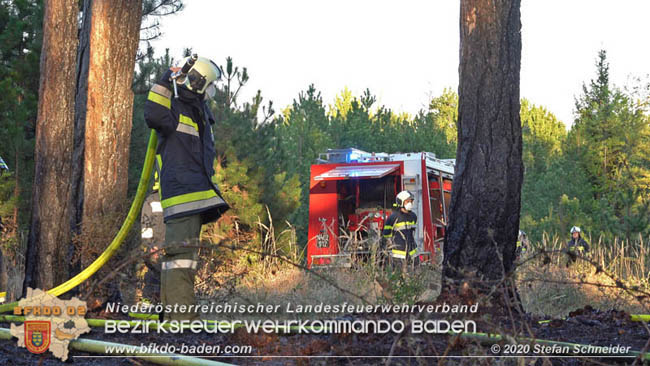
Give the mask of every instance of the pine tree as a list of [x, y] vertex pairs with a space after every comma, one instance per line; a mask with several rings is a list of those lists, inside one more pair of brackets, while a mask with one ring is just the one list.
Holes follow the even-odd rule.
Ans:
[[488, 281], [499, 281], [512, 270], [515, 257], [515, 244], [519, 227], [520, 197], [523, 172], [519, 85], [520, 81], [521, 39], [520, 0], [498, 0], [490, 3], [473, 0], [461, 0], [460, 15], [460, 40], [458, 145], [455, 174], [450, 209], [450, 220], [445, 236], [443, 271], [443, 280], [451, 282], [472, 272]]
[[66, 257], [70, 233], [68, 229], [69, 201], [70, 197], [69, 180], [72, 169], [71, 165], [74, 125], [74, 101], [75, 67], [78, 6], [75, 0], [58, 0], [45, 3], [43, 26], [43, 48], [40, 72], [40, 82], [38, 112], [36, 128], [35, 173], [30, 232], [26, 256], [26, 266], [23, 293], [28, 286], [33, 287], [51, 288], [67, 279], [66, 268], [60, 264], [69, 262]]
[[0, 87], [3, 91], [0, 95], [0, 154], [9, 166], [12, 172], [14, 191], [10, 200], [16, 204], [2, 217], [5, 221], [9, 220], [19, 226], [19, 230], [24, 230], [29, 223], [31, 194], [33, 174], [33, 152], [39, 82], [39, 68], [42, 38], [43, 5], [41, 1], [27, 0], [16, 0], [3, 5], [0, 9], [0, 77]]
[[576, 121], [570, 132], [567, 152], [577, 156], [593, 188], [594, 199], [598, 204], [593, 214], [597, 216], [598, 229], [609, 235], [622, 235], [630, 239], [641, 233], [650, 232], [650, 165], [650, 131], [649, 118], [642, 104], [636, 103], [620, 89], [612, 85], [609, 80], [609, 66], [605, 50], [601, 50], [598, 55], [596, 65], [596, 78], [590, 81], [589, 86], [583, 84], [583, 93], [576, 101]]

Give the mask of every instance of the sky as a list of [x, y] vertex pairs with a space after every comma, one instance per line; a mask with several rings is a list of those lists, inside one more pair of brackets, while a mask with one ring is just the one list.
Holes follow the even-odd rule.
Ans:
[[[185, 7], [180, 13], [160, 19], [162, 36], [151, 43], [159, 55], [168, 47], [174, 59], [180, 59], [184, 48], [190, 48], [201, 56], [210, 58], [224, 66], [226, 57], [232, 57], [235, 65], [248, 68], [250, 80], [240, 93], [240, 101], [250, 100], [259, 88], [265, 101], [272, 100], [276, 111], [282, 110], [312, 83], [322, 94], [325, 104], [333, 104], [335, 98], [346, 86], [357, 97], [367, 88], [378, 97], [378, 103], [398, 112], [416, 113], [427, 106], [430, 99], [441, 94], [445, 87], [457, 91], [459, 54], [459, 0], [401, 0], [339, 0], [317, 1], [295, 0], [241, 0], [225, 2], [206, 0], [183, 0]], [[582, 85], [595, 77], [595, 63], [598, 51], [605, 48], [610, 64], [610, 82], [621, 87], [628, 85], [630, 76], [644, 77], [650, 73], [650, 22], [646, 19], [650, 11], [650, 1], [562, 0], [522, 0], [521, 96], [548, 109], [568, 126], [573, 122], [574, 100], [582, 91]]]

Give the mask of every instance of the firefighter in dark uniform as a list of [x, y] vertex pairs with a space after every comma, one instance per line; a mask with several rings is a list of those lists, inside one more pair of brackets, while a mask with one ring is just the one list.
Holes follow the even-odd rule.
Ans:
[[[5, 171], [9, 171], [9, 169], [7, 165], [4, 160], [0, 156], [0, 178], [4, 173]], [[0, 233], [3, 233], [4, 231], [4, 227], [2, 223], [2, 218], [0, 215]], [[2, 264], [1, 260], [0, 261], [0, 265]], [[1, 252], [0, 254], [0, 259], [1, 259]]]
[[[215, 120], [205, 100], [214, 97], [216, 90], [215, 83], [221, 78], [221, 71], [215, 63], [206, 58], [195, 56], [187, 59], [180, 72], [167, 71], [151, 89], [144, 110], [145, 120], [149, 127], [157, 130], [158, 142], [156, 153], [157, 168], [160, 179], [160, 199], [165, 225], [165, 252], [161, 262], [161, 300], [165, 307], [195, 304], [193, 285], [198, 263], [198, 249], [189, 247], [198, 245], [202, 225], [216, 220], [229, 208], [215, 183], [213, 163], [216, 155], [212, 130]], [[164, 320], [192, 320], [198, 318], [198, 314], [185, 311], [172, 311], [163, 315]]]
[[7, 165], [4, 160], [0, 156], [0, 175], [2, 175], [6, 169], [8, 171], [9, 169]]
[[581, 236], [581, 231], [580, 227], [573, 226], [570, 231], [572, 238], [567, 244], [567, 250], [572, 254], [566, 264], [567, 268], [571, 263], [575, 263], [578, 255], [582, 256], [590, 250], [589, 245]]
[[[9, 169], [7, 165], [4, 160], [0, 156], [0, 177], [2, 177], [3, 176], [5, 171], [9, 172]], [[0, 235], [4, 235], [5, 229], [5, 228], [2, 222], [2, 218], [0, 215]], [[3, 260], [4, 260], [1, 250], [0, 252], [0, 268], [3, 268]], [[3, 282], [1, 276], [0, 278], [0, 285], [4, 288], [6, 288], [6, 283]], [[1, 296], [3, 297], [0, 297], [0, 303], [4, 302], [5, 300], [5, 296]]]
[[399, 209], [395, 212], [391, 214], [384, 224], [382, 235], [386, 243], [391, 264], [394, 268], [401, 269], [404, 273], [412, 263], [417, 251], [417, 246], [415, 242], [415, 234], [417, 219], [416, 213], [412, 212], [414, 197], [409, 191], [406, 190], [399, 193], [396, 197], [396, 205]]
[[528, 249], [529, 243], [527, 236], [525, 232], [521, 230], [519, 230], [518, 236], [518, 240], [516, 244], [516, 258], [517, 260], [525, 256]]

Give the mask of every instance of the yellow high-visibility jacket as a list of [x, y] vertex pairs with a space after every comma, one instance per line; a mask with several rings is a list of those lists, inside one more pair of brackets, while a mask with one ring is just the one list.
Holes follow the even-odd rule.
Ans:
[[215, 182], [213, 165], [216, 154], [211, 125], [216, 122], [202, 96], [192, 92], [182, 87], [178, 86], [179, 98], [174, 98], [171, 91], [172, 87], [168, 81], [172, 71], [168, 70], [158, 83], [151, 88], [144, 109], [144, 114], [147, 125], [157, 131], [158, 141], [156, 161], [160, 184], [159, 190], [165, 223], [170, 219], [200, 213], [204, 224], [218, 219], [229, 207], [223, 198]]
[[415, 233], [417, 222], [417, 215], [410, 211], [405, 213], [399, 210], [390, 215], [384, 224], [382, 234], [385, 239], [392, 239], [392, 243], [391, 256], [398, 258], [406, 258], [407, 254], [410, 256], [414, 256], [418, 250], [415, 241]]

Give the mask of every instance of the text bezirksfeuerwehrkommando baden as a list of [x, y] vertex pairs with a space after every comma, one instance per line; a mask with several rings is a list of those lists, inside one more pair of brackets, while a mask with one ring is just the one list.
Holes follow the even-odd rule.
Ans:
[[160, 321], [156, 320], [140, 321], [106, 320], [104, 326], [104, 333], [109, 334], [121, 333], [142, 334], [155, 333], [162, 334], [195, 333], [234, 333], [236, 329], [243, 328], [249, 333], [280, 333], [319, 334], [323, 333], [336, 334], [345, 334], [349, 333], [362, 334], [374, 333], [381, 334], [390, 332], [401, 333], [407, 329], [412, 333], [417, 334], [425, 333], [429, 334], [453, 332], [457, 333], [476, 332], [476, 323], [472, 320], [460, 320], [448, 321], [443, 319], [417, 320], [406, 321], [398, 319], [337, 319], [315, 320], [237, 320], [229, 321], [207, 320]]
[[130, 312], [155, 314], [164, 312], [171, 313], [233, 314], [270, 314], [281, 313], [294, 314], [307, 313], [330, 314], [365, 313], [441, 313], [445, 314], [474, 313], [478, 312], [478, 304], [469, 305], [451, 304], [446, 303], [433, 305], [434, 304], [423, 305], [395, 304], [365, 305], [353, 304], [345, 302], [340, 304], [327, 304], [323, 303], [313, 304], [299, 304], [287, 303], [282, 305], [258, 303], [254, 304], [240, 304], [236, 302], [230, 303], [191, 305], [134, 304], [130, 305], [119, 303], [107, 303], [106, 312], [117, 313], [126, 313]]

